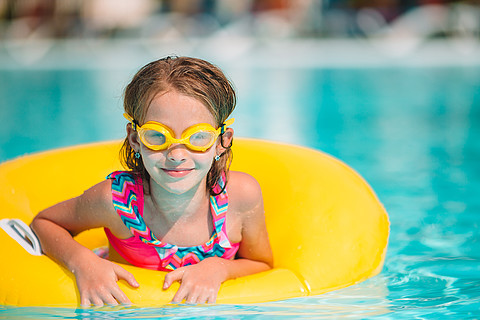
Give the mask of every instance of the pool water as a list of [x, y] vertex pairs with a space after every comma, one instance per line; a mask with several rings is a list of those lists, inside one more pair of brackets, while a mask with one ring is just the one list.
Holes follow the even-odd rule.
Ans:
[[[235, 126], [236, 135], [271, 139], [303, 145], [327, 152], [341, 159], [358, 171], [371, 184], [389, 213], [391, 221], [391, 232], [385, 266], [381, 274], [360, 284], [322, 295], [254, 305], [228, 305], [145, 308], [109, 307], [85, 310], [54, 308], [22, 308], [0, 307], [0, 318], [18, 319], [31, 318], [59, 318], [80, 319], [97, 318], [120, 319], [134, 318], [149, 319], [168, 317], [181, 319], [210, 318], [229, 319], [244, 318], [251, 319], [292, 318], [403, 319], [480, 318], [480, 120], [480, 66], [460, 66], [400, 68], [390, 67], [366, 68], [275, 68], [263, 67], [239, 68], [227, 65], [223, 68], [235, 82], [239, 95]], [[123, 138], [125, 121], [122, 117], [121, 91], [132, 75], [133, 69], [23, 69], [0, 69], [0, 162], [23, 154], [87, 142]]]

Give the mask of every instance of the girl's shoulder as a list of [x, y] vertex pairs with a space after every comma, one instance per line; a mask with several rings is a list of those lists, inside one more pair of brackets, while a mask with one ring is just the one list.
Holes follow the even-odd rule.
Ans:
[[78, 205], [79, 211], [83, 212], [82, 216], [86, 219], [90, 221], [91, 226], [108, 228], [116, 237], [126, 238], [132, 236], [116, 211], [114, 207], [112, 193], [112, 179], [108, 178], [100, 182], [88, 189], [80, 196]]
[[236, 171], [229, 171], [228, 183], [227, 187], [229, 198], [229, 205], [233, 206], [237, 211], [243, 212], [250, 211], [255, 208], [262, 204], [263, 207], [263, 201], [261, 188], [259, 184], [256, 179], [252, 176], [244, 172]]
[[113, 207], [112, 202], [112, 183], [111, 179], [106, 179], [91, 187], [83, 192], [83, 194], [79, 197], [82, 204], [86, 207], [94, 208], [102, 212], [112, 212]]
[[94, 228], [103, 227], [110, 227], [112, 218], [115, 212], [112, 205], [111, 200], [111, 182], [105, 180], [92, 186], [76, 197], [67, 200], [43, 211], [52, 219], [56, 221], [67, 229], [73, 234], [77, 234], [83, 231]]
[[[114, 206], [113, 199], [113, 193], [118, 194], [118, 186], [112, 186], [116, 183], [122, 183], [122, 179], [118, 179], [120, 175], [116, 175], [116, 180], [109, 175], [106, 179], [95, 185], [83, 193], [83, 206], [90, 209], [91, 213], [90, 214], [94, 216], [99, 227], [104, 227], [109, 229], [116, 237], [123, 238], [127, 238], [132, 235], [121, 219]], [[121, 176], [128, 178], [129, 175], [121, 173]]]

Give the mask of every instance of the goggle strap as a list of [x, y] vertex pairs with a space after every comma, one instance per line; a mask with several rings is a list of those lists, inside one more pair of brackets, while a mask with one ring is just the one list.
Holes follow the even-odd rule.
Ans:
[[235, 120], [236, 119], [232, 118], [227, 120], [221, 125], [221, 133], [220, 133], [222, 136], [225, 131], [225, 128], [233, 124]]
[[233, 143], [233, 137], [230, 143], [230, 145], [226, 146], [224, 146], [223, 137], [221, 134], [221, 137], [220, 142], [222, 147], [226, 149], [230, 149], [232, 147]]
[[123, 114], [126, 119], [132, 124], [134, 131], [137, 131], [137, 126], [139, 125], [137, 121], [127, 113], [125, 113]]

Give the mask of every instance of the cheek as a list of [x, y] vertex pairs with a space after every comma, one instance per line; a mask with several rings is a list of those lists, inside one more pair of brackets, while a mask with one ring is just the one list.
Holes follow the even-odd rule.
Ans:
[[213, 163], [214, 159], [213, 159], [215, 154], [213, 151], [213, 153], [209, 151], [210, 152], [208, 152], [201, 154], [197, 154], [194, 161], [196, 162], [199, 167], [205, 168], [209, 170]]
[[165, 155], [163, 152], [153, 151], [143, 146], [142, 147], [142, 157], [144, 164], [146, 167], [153, 166], [156, 164], [161, 163], [165, 163]]

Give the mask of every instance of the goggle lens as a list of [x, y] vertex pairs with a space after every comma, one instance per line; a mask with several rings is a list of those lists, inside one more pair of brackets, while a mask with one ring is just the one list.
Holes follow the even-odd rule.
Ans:
[[206, 147], [210, 145], [212, 145], [211, 144], [215, 138], [215, 132], [207, 131], [200, 131], [193, 134], [189, 137], [189, 143], [194, 146], [197, 147]]
[[164, 133], [158, 131], [156, 130], [148, 129], [143, 131], [142, 136], [145, 141], [147, 145], [154, 146], [161, 146], [167, 143], [167, 139]]

